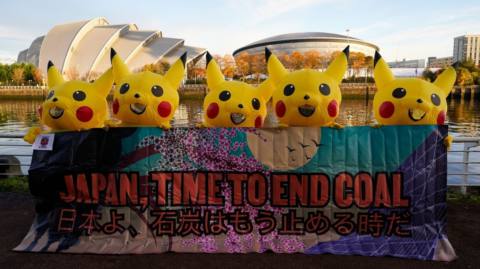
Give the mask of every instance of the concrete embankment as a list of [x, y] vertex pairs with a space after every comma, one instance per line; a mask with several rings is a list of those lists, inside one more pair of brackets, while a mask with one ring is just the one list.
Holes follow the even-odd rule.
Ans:
[[[48, 88], [40, 86], [0, 86], [0, 99], [44, 99], [48, 92]], [[372, 83], [364, 84], [366, 83], [344, 83], [340, 85], [343, 98], [355, 99], [356, 98], [373, 98], [376, 91], [376, 86]], [[180, 97], [186, 99], [201, 99], [207, 94], [207, 87], [203, 84], [190, 84], [188, 85], [184, 85], [179, 89]], [[450, 97], [464, 99], [480, 98], [480, 85], [473, 85], [471, 86], [455, 86], [452, 90]]]

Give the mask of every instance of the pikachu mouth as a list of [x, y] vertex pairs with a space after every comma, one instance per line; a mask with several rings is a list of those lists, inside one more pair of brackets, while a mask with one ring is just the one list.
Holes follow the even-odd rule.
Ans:
[[57, 119], [63, 116], [64, 112], [64, 109], [62, 109], [56, 106], [55, 106], [49, 110], [49, 114], [53, 119]]
[[144, 113], [146, 109], [146, 105], [145, 104], [137, 103], [132, 103], [134, 104], [130, 104], [130, 110], [134, 113], [138, 115], [140, 115]]
[[420, 109], [409, 109], [408, 112], [409, 118], [414, 121], [419, 121], [423, 119], [425, 117], [426, 113], [426, 112]]
[[298, 110], [301, 115], [305, 117], [310, 117], [315, 111], [315, 107], [307, 104], [298, 107]]
[[236, 125], [243, 123], [246, 119], [246, 116], [244, 114], [240, 113], [231, 113], [230, 118], [232, 122]]

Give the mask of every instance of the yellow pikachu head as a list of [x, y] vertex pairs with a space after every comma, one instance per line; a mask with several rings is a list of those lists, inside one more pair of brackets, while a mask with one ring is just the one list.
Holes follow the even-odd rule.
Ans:
[[54, 131], [68, 131], [83, 130], [93, 128], [102, 128], [105, 122], [108, 118], [108, 106], [106, 98], [112, 87], [113, 81], [113, 77], [111, 69], [108, 70], [93, 83], [89, 83], [75, 80], [71, 81], [65, 81], [60, 73], [51, 61], [49, 62], [47, 71], [49, 91], [46, 100], [40, 109], [41, 120], [43, 124], [47, 125]]
[[116, 87], [114, 94], [113, 106], [112, 110], [115, 117], [122, 121], [122, 125], [127, 126], [157, 126], [169, 129], [171, 120], [179, 104], [179, 95], [177, 90], [184, 76], [186, 60], [186, 53], [183, 54], [170, 68], [164, 76], [148, 71], [137, 73], [131, 73], [126, 65], [113, 49], [111, 49], [111, 56], [112, 68]]
[[373, 105], [374, 113], [377, 122], [383, 125], [417, 125], [444, 124], [446, 116], [447, 108], [446, 99], [453, 86], [456, 79], [456, 73], [453, 67], [449, 67], [441, 73], [433, 83], [417, 78], [395, 78], [387, 64], [377, 51], [374, 58], [374, 75], [377, 91], [374, 97]]
[[209, 92], [205, 98], [203, 107], [204, 111], [203, 124], [207, 127], [262, 127], [264, 121], [267, 114], [267, 103], [270, 98], [273, 90], [273, 86], [268, 79], [257, 87], [252, 86], [246, 83], [238, 81], [226, 81], [218, 65], [208, 52], [206, 56], [207, 60], [206, 75]]
[[338, 115], [342, 98], [339, 86], [346, 70], [348, 66], [349, 45], [330, 64], [325, 73], [310, 69], [304, 69], [291, 72], [287, 71], [275, 55], [266, 47], [265, 52], [267, 63], [267, 69], [270, 77], [275, 85], [275, 89], [273, 93], [273, 103], [276, 115], [281, 125], [286, 126], [325, 126], [333, 123]]

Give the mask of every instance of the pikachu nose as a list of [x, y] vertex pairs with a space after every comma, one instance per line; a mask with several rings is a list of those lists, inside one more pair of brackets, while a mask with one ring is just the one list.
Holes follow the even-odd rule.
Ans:
[[243, 104], [239, 104], [238, 106], [239, 108], [243, 108]]
[[423, 100], [421, 99], [417, 99], [417, 103], [421, 104], [422, 102], [423, 104]]
[[57, 102], [58, 100], [56, 97], [52, 99], [53, 102]]
[[304, 100], [309, 100], [310, 98], [310, 96], [309, 95], [305, 95], [304, 98]]
[[137, 92], [134, 96], [136, 98], [140, 98], [140, 96]]

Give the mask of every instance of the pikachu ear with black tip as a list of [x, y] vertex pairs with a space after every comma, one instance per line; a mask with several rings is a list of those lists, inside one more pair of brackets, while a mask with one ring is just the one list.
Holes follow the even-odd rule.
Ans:
[[51, 61], [48, 62], [47, 71], [48, 87], [51, 88], [52, 88], [61, 84], [65, 82], [62, 75], [54, 65]]
[[265, 48], [265, 54], [267, 69], [269, 76], [275, 84], [280, 83], [282, 77], [288, 74], [288, 72], [278, 58], [266, 47]]
[[376, 85], [378, 90], [380, 91], [384, 89], [385, 85], [394, 80], [395, 78], [392, 72], [387, 64], [380, 54], [376, 50], [374, 60], [374, 67], [373, 72]]
[[184, 77], [185, 73], [185, 69], [187, 57], [187, 52], [185, 52], [170, 68], [166, 73], [164, 77], [174, 88], [174, 89], [178, 89]]
[[325, 73], [336, 80], [339, 84], [341, 82], [348, 67], [348, 63], [349, 51], [350, 46], [348, 45], [329, 65]]
[[112, 68], [110, 68], [92, 83], [94, 87], [97, 92], [101, 93], [102, 96], [108, 96], [113, 84], [113, 75]]
[[209, 52], [207, 52], [206, 55], [206, 76], [208, 88], [211, 90], [216, 88], [216, 86], [225, 81], [224, 75], [222, 73], [220, 68], [217, 63]]
[[456, 75], [457, 77], [456, 71], [454, 67], [455, 67], [457, 63], [454, 63], [454, 64], [446, 69], [440, 74], [438, 76], [434, 82], [432, 83], [437, 86], [444, 92], [445, 96], [448, 96], [452, 89], [456, 80]]
[[112, 47], [111, 49], [110, 58], [111, 60], [113, 76], [115, 82], [118, 83], [122, 80], [122, 78], [130, 74], [130, 72], [127, 66], [121, 58]]

